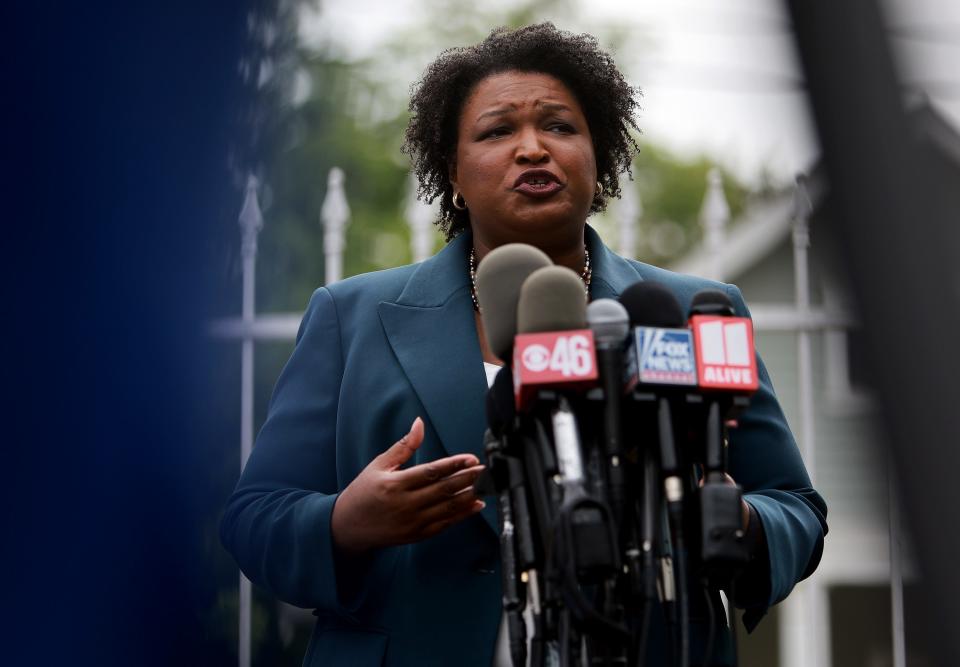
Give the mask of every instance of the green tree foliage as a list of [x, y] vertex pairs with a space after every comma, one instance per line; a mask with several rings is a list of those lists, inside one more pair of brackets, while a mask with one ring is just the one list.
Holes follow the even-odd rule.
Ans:
[[[641, 152], [635, 160], [633, 170], [637, 188], [642, 198], [644, 213], [639, 232], [641, 239], [638, 255], [640, 259], [656, 264], [668, 264], [688, 250], [702, 238], [699, 216], [705, 193], [708, 173], [716, 164], [705, 156], [689, 159], [681, 158], [665, 149], [643, 141]], [[729, 170], [719, 167], [723, 178], [724, 190], [731, 212], [731, 216], [734, 220], [744, 208], [749, 194], [747, 189]], [[676, 242], [655, 243], [657, 236], [671, 227], [676, 227], [672, 232], [677, 238]]]

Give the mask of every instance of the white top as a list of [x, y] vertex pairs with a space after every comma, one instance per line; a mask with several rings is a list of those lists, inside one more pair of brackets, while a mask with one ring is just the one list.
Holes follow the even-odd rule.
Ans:
[[502, 367], [498, 365], [486, 362], [483, 362], [487, 380], [488, 388], [493, 384], [496, 375]]

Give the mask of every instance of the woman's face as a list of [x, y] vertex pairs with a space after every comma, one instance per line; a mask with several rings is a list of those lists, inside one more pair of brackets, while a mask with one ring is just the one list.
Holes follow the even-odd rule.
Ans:
[[584, 226], [596, 189], [596, 164], [591, 135], [582, 109], [571, 91], [559, 80], [547, 74], [509, 71], [488, 76], [477, 84], [466, 101], [460, 116], [455, 162], [450, 169], [450, 181], [465, 199], [474, 234], [483, 245], [490, 248], [510, 242], [527, 242], [544, 248], [582, 242]]

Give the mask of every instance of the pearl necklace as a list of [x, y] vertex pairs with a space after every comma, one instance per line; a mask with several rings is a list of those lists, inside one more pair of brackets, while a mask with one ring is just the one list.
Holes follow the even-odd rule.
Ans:
[[[471, 294], [474, 310], [479, 313], [480, 309], [476, 287], [476, 262], [475, 249], [471, 247], [468, 264], [471, 284]], [[592, 270], [589, 252], [585, 246], [584, 248], [585, 264], [580, 276], [584, 284], [586, 298], [589, 298], [589, 292], [592, 276]]]

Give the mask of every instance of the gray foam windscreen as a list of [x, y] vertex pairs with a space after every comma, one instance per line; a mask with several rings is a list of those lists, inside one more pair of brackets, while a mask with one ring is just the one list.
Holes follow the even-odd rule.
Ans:
[[531, 274], [523, 284], [517, 308], [517, 333], [532, 333], [586, 328], [586, 298], [584, 284], [579, 276], [569, 268], [558, 266], [552, 266], [539, 269]]
[[690, 315], [704, 315], [733, 316], [735, 313], [734, 307], [730, 298], [726, 293], [715, 289], [705, 289], [697, 292], [691, 300]]
[[602, 298], [592, 302], [587, 306], [586, 317], [598, 345], [607, 345], [614, 346], [622, 344], [629, 332], [629, 316], [624, 306], [614, 299]]
[[476, 273], [476, 291], [487, 341], [493, 353], [502, 359], [509, 359], [514, 337], [517, 332], [517, 308], [523, 282], [536, 270], [553, 265], [551, 259], [537, 248], [526, 244], [507, 244], [490, 251], [479, 264]]

